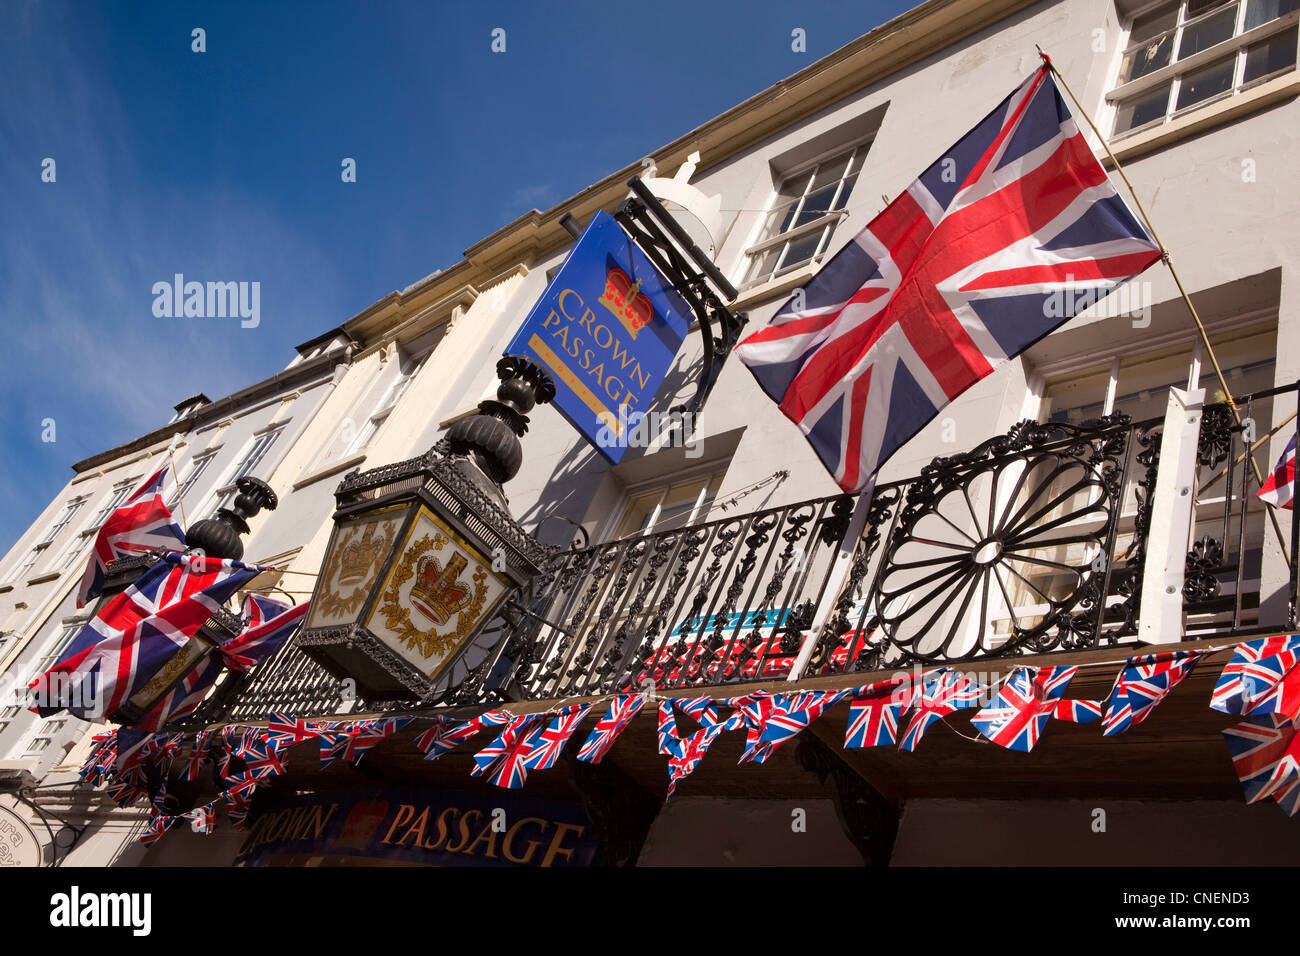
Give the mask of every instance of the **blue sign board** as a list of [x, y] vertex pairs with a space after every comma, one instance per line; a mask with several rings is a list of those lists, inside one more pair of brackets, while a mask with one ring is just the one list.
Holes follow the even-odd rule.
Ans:
[[619, 463], [628, 446], [628, 437], [649, 407], [691, 325], [689, 306], [615, 220], [603, 211], [597, 213], [508, 346], [505, 354], [529, 359], [548, 371], [556, 385], [555, 406], [611, 463]]

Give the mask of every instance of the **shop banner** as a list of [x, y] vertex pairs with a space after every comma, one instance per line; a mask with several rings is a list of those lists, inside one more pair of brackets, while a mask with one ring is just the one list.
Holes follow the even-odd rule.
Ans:
[[282, 798], [259, 808], [235, 860], [240, 866], [373, 864], [389, 862], [400, 865], [534, 867], [589, 866], [599, 845], [595, 832], [582, 808], [575, 804], [526, 798], [439, 790], [391, 789], [378, 792], [350, 793], [314, 793]]

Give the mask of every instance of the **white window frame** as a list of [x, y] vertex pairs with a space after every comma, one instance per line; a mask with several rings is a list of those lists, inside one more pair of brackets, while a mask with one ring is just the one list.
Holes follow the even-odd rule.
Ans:
[[135, 489], [139, 487], [140, 477], [120, 481], [114, 484], [99, 511], [91, 523], [91, 528], [96, 531], [101, 528], [110, 515], [127, 500]]
[[169, 510], [183, 500], [183, 495], [189, 492], [202, 476], [208, 467], [218, 457], [219, 449], [212, 449], [200, 453], [192, 457], [185, 479], [175, 484], [173, 492], [166, 500]]
[[[626, 538], [643, 537], [665, 531], [689, 527], [707, 520], [712, 508], [702, 512], [703, 500], [708, 490], [709, 480], [715, 477], [724, 478], [730, 466], [731, 458], [712, 461], [642, 481], [628, 487], [624, 490], [616, 507], [611, 510], [610, 517], [596, 541], [610, 540], [626, 516], [629, 507], [635, 499], [659, 489], [660, 495], [659, 500], [652, 512], [647, 527], [627, 534]], [[659, 512], [668, 493], [672, 487], [702, 478], [706, 480], [689, 515], [684, 523], [666, 529], [657, 527]]]
[[51, 644], [48, 652], [37, 664], [27, 682], [29, 684], [55, 664], [76, 636], [87, 625], [85, 620], [80, 622], [63, 624], [60, 632]]
[[239, 478], [255, 474], [267, 459], [267, 454], [276, 445], [286, 428], [286, 423], [277, 423], [264, 428], [254, 434], [240, 456], [238, 462], [220, 487], [216, 489], [217, 504], [212, 508], [214, 514], [224, 507], [229, 507], [237, 493], [236, 484]]
[[[848, 215], [847, 203], [861, 173], [875, 138], [874, 133], [850, 143], [839, 145], [814, 159], [783, 171], [759, 220], [757, 237], [748, 246], [741, 257], [738, 288], [743, 292], [775, 280], [802, 267], [818, 263], [825, 258], [839, 223]], [[762, 234], [772, 214], [782, 202], [781, 190], [789, 180], [808, 175], [808, 182], [800, 196], [793, 203], [793, 219], [797, 220], [816, 176], [817, 169], [847, 155], [849, 159], [838, 181], [829, 206], [831, 211], [813, 220], [785, 231], [766, 236]], [[792, 264], [785, 262], [791, 244], [821, 229], [823, 234], [812, 256]], [[754, 274], [757, 262], [771, 249], [784, 243], [786, 247], [772, 267], [761, 274]], [[851, 177], [855, 180], [848, 193], [844, 191], [845, 181]]]
[[[1154, 129], [1204, 107], [1239, 94], [1262, 83], [1296, 69], [1294, 61], [1288, 68], [1245, 82], [1244, 77], [1247, 48], [1290, 30], [1296, 33], [1300, 18], [1300, 8], [1248, 30], [1244, 29], [1248, 5], [1254, 0], [1235, 0], [1237, 7], [1232, 37], [1179, 60], [1174, 60], [1185, 29], [1222, 12], [1222, 5], [1188, 19], [1187, 0], [1163, 0], [1135, 11], [1125, 24], [1119, 62], [1115, 69], [1117, 83], [1126, 57], [1134, 47], [1129, 40], [1134, 22], [1142, 17], [1176, 6], [1177, 14], [1175, 27], [1140, 44], [1145, 46], [1168, 34], [1173, 35], [1170, 63], [1147, 74], [1116, 86], [1105, 96], [1110, 114], [1111, 142]], [[1230, 89], [1181, 108], [1177, 107], [1182, 82], [1185, 77], [1228, 56], [1235, 56]], [[1162, 117], [1122, 131], [1116, 128], [1123, 105], [1166, 84], [1171, 85]]]

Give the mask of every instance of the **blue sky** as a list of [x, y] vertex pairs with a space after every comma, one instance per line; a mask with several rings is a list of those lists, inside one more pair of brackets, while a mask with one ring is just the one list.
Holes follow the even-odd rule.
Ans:
[[[778, 3], [762, 0], [624, 2], [146, 3], [91, 4], [6, 0], [0, 10], [0, 378], [0, 554], [8, 548], [71, 476], [70, 464], [164, 424], [174, 403], [200, 390], [215, 398], [272, 374], [290, 361], [293, 346], [337, 325], [382, 296], [459, 260], [464, 249], [531, 208], [546, 209], [914, 5], [908, 2]], [[180, 272], [189, 279], [260, 282], [261, 323], [244, 329], [237, 319], [154, 318], [152, 286]], [[343, 158], [356, 159], [357, 182], [341, 182]], [[807, 53], [791, 51], [791, 30], [806, 30]], [[193, 28], [206, 30], [206, 53], [191, 51]], [[506, 53], [492, 53], [492, 29], [505, 29]], [[55, 160], [55, 182], [40, 179], [45, 158]], [[41, 441], [45, 419], [55, 422], [55, 442]]]

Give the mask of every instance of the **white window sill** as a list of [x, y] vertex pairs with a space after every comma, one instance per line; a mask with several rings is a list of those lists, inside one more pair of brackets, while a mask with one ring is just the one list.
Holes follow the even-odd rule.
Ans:
[[806, 283], [817, 272], [818, 264], [810, 263], [788, 274], [743, 291], [728, 307], [734, 312], [745, 310], [774, 299]]
[[[1245, 91], [1210, 104], [1146, 131], [1110, 141], [1110, 148], [1116, 159], [1122, 162], [1167, 146], [1227, 123], [1247, 114], [1300, 94], [1300, 70], [1281, 76]], [[1102, 162], [1109, 170], [1114, 168], [1108, 156]]]
[[27, 580], [27, 586], [33, 586], [45, 583], [56, 579], [61, 576], [62, 571], [54, 571], [43, 573]]
[[313, 473], [294, 482], [291, 488], [295, 491], [346, 470], [365, 461], [367, 453], [358, 453], [324, 466]]

